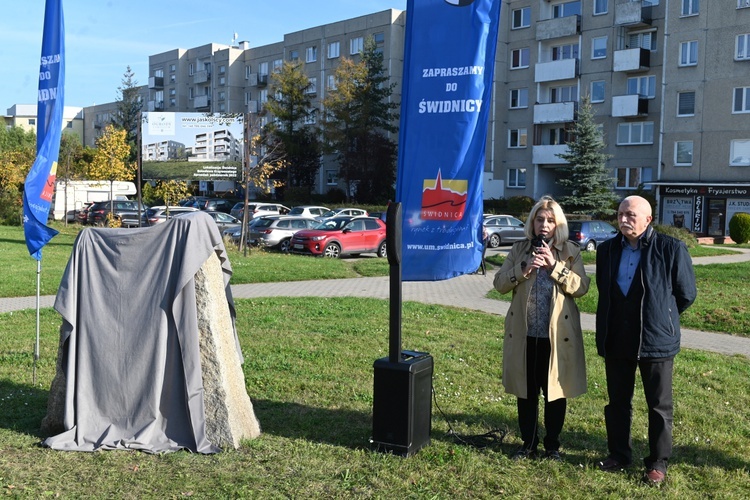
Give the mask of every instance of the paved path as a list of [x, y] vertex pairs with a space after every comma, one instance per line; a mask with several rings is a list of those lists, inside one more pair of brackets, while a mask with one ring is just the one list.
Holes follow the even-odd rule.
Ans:
[[[505, 316], [510, 303], [486, 298], [487, 293], [492, 289], [493, 272], [486, 275], [466, 275], [448, 280], [433, 282], [402, 282], [402, 300], [433, 304], [447, 305], [481, 311]], [[235, 298], [320, 296], [325, 297], [349, 296], [388, 299], [390, 292], [389, 277], [372, 277], [347, 279], [232, 285], [232, 291]], [[682, 343], [684, 347], [704, 350], [726, 354], [740, 354], [750, 358], [750, 338], [687, 329], [682, 328]], [[0, 298], [0, 313], [9, 311], [36, 308], [36, 297]], [[730, 263], [750, 260], [750, 250], [742, 249], [741, 253], [724, 256], [694, 258], [694, 264]], [[582, 325], [585, 330], [595, 331], [595, 315], [582, 313]], [[53, 307], [54, 296], [42, 296], [40, 300], [40, 307]], [[586, 272], [594, 272], [590, 265]]]

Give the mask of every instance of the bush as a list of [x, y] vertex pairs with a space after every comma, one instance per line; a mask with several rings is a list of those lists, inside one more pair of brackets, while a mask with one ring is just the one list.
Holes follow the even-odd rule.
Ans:
[[325, 203], [329, 204], [344, 203], [346, 200], [346, 194], [343, 189], [335, 187], [337, 188], [332, 188], [328, 190], [325, 196]]
[[653, 224], [654, 230], [658, 232], [678, 239], [684, 242], [688, 248], [696, 247], [698, 243], [696, 237], [685, 228], [679, 228], [669, 225], [665, 225]]
[[750, 239], [750, 213], [738, 212], [733, 215], [729, 223], [729, 236], [735, 243], [742, 244], [747, 243]]
[[21, 194], [15, 186], [12, 186], [0, 191], [0, 225], [17, 226], [21, 225], [22, 221], [22, 201]]

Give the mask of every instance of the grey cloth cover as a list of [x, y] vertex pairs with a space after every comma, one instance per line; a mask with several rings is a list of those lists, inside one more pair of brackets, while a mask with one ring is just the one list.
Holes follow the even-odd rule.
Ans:
[[[77, 238], [56, 298], [55, 308], [63, 317], [64, 367], [67, 379], [63, 432], [43, 441], [43, 445], [57, 450], [88, 451], [112, 449], [134, 449], [156, 453], [186, 449], [204, 454], [222, 451], [205, 438], [205, 419], [194, 276], [213, 251], [218, 254], [224, 273], [225, 288], [233, 325], [235, 313], [229, 282], [232, 270], [218, 228], [209, 215], [197, 212], [153, 227], [133, 229], [84, 229]], [[242, 358], [235, 330], [238, 355]]]

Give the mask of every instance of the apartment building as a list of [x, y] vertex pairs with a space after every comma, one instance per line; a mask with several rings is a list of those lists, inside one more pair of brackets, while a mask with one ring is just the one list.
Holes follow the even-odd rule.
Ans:
[[590, 96], [595, 116], [604, 134], [615, 189], [623, 197], [642, 185], [654, 187], [659, 198], [658, 219], [662, 223], [682, 225], [701, 235], [724, 236], [733, 211], [750, 211], [750, 102], [750, 1], [648, 0], [589, 0], [585, 1], [509, 0], [504, 6], [496, 64], [495, 104], [488, 142], [486, 184], [502, 183], [503, 196], [525, 195], [537, 198], [544, 194], [561, 194], [556, 183], [560, 166], [564, 164], [558, 155], [564, 152], [582, 95]]
[[[219, 113], [259, 113], [268, 99], [270, 75], [281, 70], [284, 61], [302, 61], [310, 80], [309, 92], [313, 107], [320, 109], [328, 90], [335, 86], [333, 75], [342, 57], [358, 59], [366, 37], [372, 36], [383, 55], [385, 68], [397, 86], [392, 99], [396, 102], [400, 101], [400, 85], [402, 76], [405, 11], [388, 10], [283, 35], [283, 41], [251, 48], [249, 42], [243, 41], [235, 45], [208, 44], [191, 49], [176, 49], [149, 57], [149, 79], [146, 111]], [[324, 158], [315, 187], [316, 191], [322, 193], [333, 187], [339, 187], [338, 168], [332, 158]]]
[[[6, 110], [6, 114], [3, 117], [5, 127], [12, 127], [17, 126], [22, 128], [27, 131], [32, 131], [36, 132], [37, 110], [37, 105], [20, 104], [16, 104]], [[68, 134], [72, 134], [78, 137], [79, 141], [83, 141], [84, 117], [84, 109], [80, 107], [68, 106], [63, 107], [63, 133]]]

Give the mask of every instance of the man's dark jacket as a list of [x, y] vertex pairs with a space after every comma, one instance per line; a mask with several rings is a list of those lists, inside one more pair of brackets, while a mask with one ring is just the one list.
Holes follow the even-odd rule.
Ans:
[[[640, 323], [641, 327], [639, 358], [660, 358], [675, 356], [680, 350], [680, 335], [679, 315], [693, 303], [697, 293], [692, 261], [686, 246], [681, 240], [656, 232], [650, 225], [642, 237], [641, 246], [640, 273], [633, 279], [641, 281], [644, 292], [640, 309], [641, 313]], [[606, 339], [609, 332], [609, 319], [611, 312], [612, 287], [617, 286], [617, 278], [624, 237], [621, 233], [597, 247], [596, 274], [599, 296], [596, 319], [596, 337], [598, 353], [602, 356], [615, 353], [606, 353]]]

